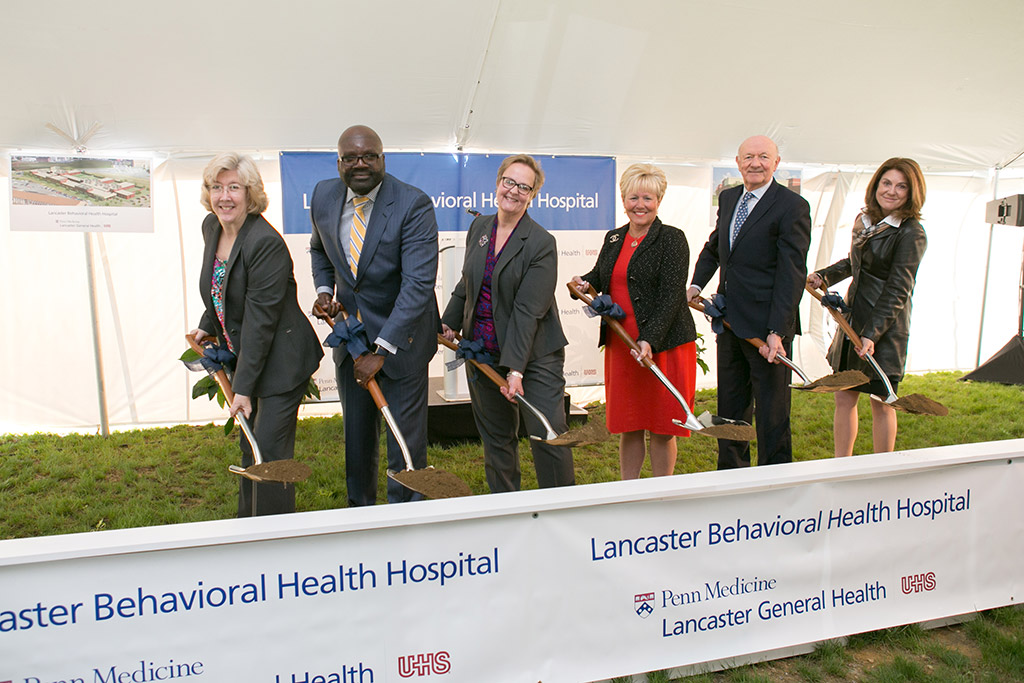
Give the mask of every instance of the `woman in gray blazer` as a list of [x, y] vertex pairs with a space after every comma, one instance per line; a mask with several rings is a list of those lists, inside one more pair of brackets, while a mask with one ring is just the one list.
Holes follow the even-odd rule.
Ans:
[[[441, 319], [444, 336], [453, 341], [457, 330], [489, 354], [497, 371], [507, 376], [508, 389], [500, 389], [467, 365], [473, 413], [484, 446], [485, 474], [492, 493], [521, 489], [518, 449], [519, 412], [514, 395], [523, 394], [548, 418], [557, 433], [567, 430], [564, 402], [564, 347], [568, 343], [561, 326], [554, 294], [557, 281], [557, 251], [554, 237], [527, 215], [527, 207], [545, 180], [540, 164], [529, 155], [514, 155], [503, 160], [497, 175], [495, 195], [498, 213], [476, 218], [468, 231], [463, 273]], [[574, 473], [571, 448], [531, 441], [538, 484], [541, 488], [574, 484]], [[536, 434], [541, 429], [538, 425], [529, 430]]]
[[[229, 410], [232, 416], [240, 413], [251, 421], [255, 438], [265, 462], [293, 458], [298, 407], [323, 353], [307, 316], [298, 306], [291, 256], [282, 237], [261, 215], [269, 203], [257, 167], [250, 157], [224, 152], [213, 159], [204, 170], [201, 203], [210, 212], [202, 224], [205, 248], [199, 286], [205, 310], [198, 328], [189, 333], [198, 342], [215, 336], [220, 348], [230, 350], [236, 358], [231, 380], [235, 396]], [[260, 484], [257, 506], [260, 515], [295, 511], [295, 487], [270, 482]], [[238, 517], [251, 515], [252, 480], [240, 476]], [[254, 463], [248, 440], [240, 438], [243, 467]]]
[[[828, 359], [834, 370], [857, 369], [875, 379], [865, 385], [835, 394], [834, 440], [835, 456], [851, 456], [858, 429], [857, 406], [860, 392], [885, 396], [884, 384], [863, 358], [870, 352], [895, 389], [904, 372], [909, 336], [912, 297], [918, 268], [927, 247], [927, 237], [919, 220], [926, 193], [925, 179], [919, 166], [912, 158], [890, 158], [879, 167], [870, 181], [865, 198], [866, 205], [854, 223], [850, 255], [820, 271], [809, 274], [807, 281], [813, 287], [830, 285], [853, 276], [845, 301], [853, 311], [846, 315], [863, 342], [859, 352], [844, 334], [837, 333], [828, 352]], [[872, 400], [871, 404], [874, 453], [894, 451], [897, 429], [897, 412], [885, 402]]]

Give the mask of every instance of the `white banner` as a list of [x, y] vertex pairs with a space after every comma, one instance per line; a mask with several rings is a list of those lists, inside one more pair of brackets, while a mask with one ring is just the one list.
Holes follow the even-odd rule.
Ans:
[[1013, 440], [892, 454], [392, 506], [0, 542], [0, 682], [132, 683], [181, 679], [278, 683], [378, 683], [407, 680], [576, 682], [693, 664], [1020, 602], [1024, 528], [1024, 440]]

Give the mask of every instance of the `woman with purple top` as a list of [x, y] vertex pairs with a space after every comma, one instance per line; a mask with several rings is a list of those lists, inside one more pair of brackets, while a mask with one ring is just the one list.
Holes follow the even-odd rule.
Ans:
[[[497, 214], [477, 217], [468, 231], [462, 276], [442, 317], [443, 335], [451, 341], [460, 329], [467, 340], [489, 355], [496, 370], [507, 377], [508, 389], [501, 389], [467, 365], [474, 418], [484, 446], [485, 474], [492, 493], [520, 490], [521, 480], [518, 450], [520, 413], [514, 396], [522, 393], [547, 417], [556, 433], [567, 430], [564, 399], [564, 347], [568, 344], [559, 320], [554, 291], [557, 283], [557, 251], [554, 237], [527, 215], [527, 207], [545, 180], [540, 164], [529, 155], [514, 155], [505, 159], [498, 170], [496, 186]], [[574, 484], [574, 475], [571, 448], [531, 441], [538, 484], [541, 488]], [[530, 425], [530, 433], [543, 433], [542, 427]]]

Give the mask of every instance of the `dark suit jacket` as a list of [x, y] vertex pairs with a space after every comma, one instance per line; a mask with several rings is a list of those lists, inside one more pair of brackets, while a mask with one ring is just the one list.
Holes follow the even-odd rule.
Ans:
[[[859, 245], [855, 240], [848, 257], [819, 272], [827, 284], [832, 284], [852, 276], [853, 280], [845, 298], [853, 313], [848, 315], [855, 332], [875, 342], [874, 359], [888, 376], [901, 378], [905, 367], [911, 316], [911, 302], [917, 271], [927, 246], [927, 238], [919, 221], [911, 218], [902, 221], [899, 228], [889, 227], [872, 235]], [[843, 336], [840, 332], [835, 338], [827, 358], [835, 369], [839, 369]], [[873, 377], [869, 364], [854, 355], [849, 354], [850, 369], [858, 369]]]
[[[438, 253], [437, 225], [431, 199], [420, 190], [385, 173], [372, 211], [357, 271], [357, 278], [353, 278], [345, 256], [348, 246], [339, 244], [339, 223], [347, 188], [339, 177], [317, 183], [311, 202], [312, 232], [310, 245], [313, 279], [317, 288], [325, 286], [335, 289], [335, 297], [350, 315], [360, 314], [371, 343], [379, 336], [395, 346], [399, 351], [388, 356], [380, 372], [394, 380], [416, 372], [426, 372], [427, 365], [436, 351], [439, 319], [435, 293]], [[339, 365], [347, 351], [344, 345], [335, 349], [335, 362]]]
[[[231, 387], [236, 393], [253, 397], [263, 397], [289, 392], [308, 380], [318, 367], [323, 351], [307, 317], [298, 305], [291, 257], [282, 236], [261, 215], [248, 215], [238, 235], [230, 255], [223, 285], [225, 327], [238, 357]], [[209, 213], [202, 225], [205, 247], [200, 279], [201, 296], [206, 308], [199, 327], [209, 333], [216, 333], [221, 345], [226, 348], [223, 331], [212, 302], [211, 283], [214, 259], [222, 228], [216, 216]]]
[[[566, 346], [567, 341], [561, 326], [554, 293], [557, 282], [557, 253], [555, 237], [525, 214], [502, 249], [492, 274], [491, 293], [495, 328], [501, 355], [497, 364], [522, 372], [529, 361], [549, 354]], [[444, 312], [443, 322], [454, 330], [471, 331], [475, 308], [483, 277], [494, 215], [476, 217], [467, 235], [466, 250], [462, 276]]]
[[[675, 227], [665, 225], [656, 218], [647, 235], [635, 251], [627, 268], [627, 281], [629, 294], [639, 330], [639, 340], [647, 341], [655, 354], [696, 340], [696, 330], [686, 299], [687, 282], [686, 278], [689, 271], [689, 250], [685, 234]], [[611, 276], [628, 232], [628, 224], [606, 233], [596, 265], [591, 272], [581, 277], [601, 293], [609, 292]], [[602, 320], [599, 344], [604, 345], [606, 341], [606, 325]]]
[[739, 337], [765, 339], [771, 329], [788, 338], [801, 332], [798, 307], [806, 278], [806, 256], [810, 242], [811, 230], [809, 205], [805, 199], [772, 180], [769, 188], [753, 209], [742, 227], [731, 249], [729, 243], [729, 228], [734, 209], [745, 191], [742, 185], [726, 189], [719, 195], [719, 210], [715, 227], [696, 261], [692, 282], [701, 287], [705, 286], [716, 270], [720, 270], [718, 292], [726, 296], [726, 320]]

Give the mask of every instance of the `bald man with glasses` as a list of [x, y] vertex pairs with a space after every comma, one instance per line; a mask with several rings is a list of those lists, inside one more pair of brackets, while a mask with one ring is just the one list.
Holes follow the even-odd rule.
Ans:
[[[338, 142], [338, 178], [319, 181], [311, 199], [312, 234], [310, 243], [312, 270], [318, 304], [336, 319], [343, 305], [349, 316], [358, 316], [365, 327], [370, 349], [354, 360], [345, 343], [333, 350], [345, 429], [346, 475], [349, 506], [372, 505], [376, 503], [381, 415], [364, 383], [375, 377], [406, 441], [416, 470], [427, 466], [428, 365], [436, 350], [440, 321], [434, 292], [438, 257], [438, 230], [432, 203], [426, 193], [387, 174], [381, 138], [371, 128], [360, 125], [345, 129]], [[389, 430], [387, 436], [388, 467], [399, 472], [406, 467], [399, 445]], [[402, 502], [422, 497], [388, 478], [387, 501]]]

